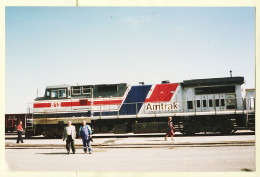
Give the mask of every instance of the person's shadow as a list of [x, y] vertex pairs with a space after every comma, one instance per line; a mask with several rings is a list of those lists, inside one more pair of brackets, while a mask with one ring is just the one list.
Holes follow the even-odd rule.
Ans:
[[[52, 152], [50, 153], [37, 153], [35, 154], [49, 155], [67, 155], [67, 153], [65, 152]], [[73, 155], [77, 154], [75, 152], [75, 154], [71, 153]]]

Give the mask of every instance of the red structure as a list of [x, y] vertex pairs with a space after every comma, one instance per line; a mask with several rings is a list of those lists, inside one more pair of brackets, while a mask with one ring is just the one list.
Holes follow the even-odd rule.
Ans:
[[20, 113], [22, 114], [5, 114], [5, 132], [11, 132], [16, 131], [17, 126], [20, 120], [21, 121], [23, 122], [23, 128], [26, 128], [26, 114], [24, 113]]

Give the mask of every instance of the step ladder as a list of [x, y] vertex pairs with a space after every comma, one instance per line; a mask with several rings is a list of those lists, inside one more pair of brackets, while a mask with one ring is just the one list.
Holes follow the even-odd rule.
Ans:
[[237, 122], [236, 124], [236, 119], [229, 119], [232, 121], [233, 129], [232, 133], [236, 132], [239, 128], [238, 127]]
[[182, 133], [183, 131], [183, 122], [179, 122], [175, 124], [174, 125], [174, 130], [177, 132], [178, 131]]
[[255, 113], [247, 113], [247, 128], [251, 130], [255, 131]]
[[34, 133], [33, 120], [33, 116], [30, 110], [32, 109], [28, 107], [27, 109], [26, 118], [25, 116], [26, 120], [26, 130], [25, 135], [28, 136], [33, 135]]

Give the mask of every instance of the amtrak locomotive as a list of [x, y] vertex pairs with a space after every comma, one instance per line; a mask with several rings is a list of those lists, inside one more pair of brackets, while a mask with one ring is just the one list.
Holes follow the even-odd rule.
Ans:
[[43, 134], [48, 137], [60, 136], [68, 120], [71, 120], [76, 127], [79, 127], [83, 120], [87, 120], [95, 132], [104, 132], [125, 133], [129, 132], [140, 133], [148, 133], [165, 132], [167, 119], [171, 115], [176, 130], [186, 134], [193, 134], [201, 132], [212, 132], [231, 133], [241, 128], [245, 128], [254, 130], [255, 108], [255, 94], [254, 90], [245, 90], [244, 77], [226, 77], [224, 78], [213, 78], [205, 79], [185, 80], [180, 83], [171, 83], [168, 81], [164, 81], [160, 84], [144, 85], [139, 85], [131, 86], [125, 83], [113, 84], [91, 85], [80, 85], [74, 86], [70, 85], [48, 86], [45, 91], [44, 97], [39, 97], [34, 100], [33, 107], [33, 118], [30, 120], [33, 126], [27, 130], [27, 134]]

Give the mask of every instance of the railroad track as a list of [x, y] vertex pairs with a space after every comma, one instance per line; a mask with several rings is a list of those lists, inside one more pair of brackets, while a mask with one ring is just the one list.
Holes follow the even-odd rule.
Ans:
[[[109, 143], [92, 143], [92, 147], [95, 148], [161, 148], [170, 147], [168, 148], [175, 147], [210, 147], [235, 146], [252, 146], [256, 145], [254, 140], [248, 140], [246, 141], [225, 141], [205, 142], [191, 142], [193, 143], [185, 142], [174, 142], [154, 143], [113, 143], [115, 142]], [[63, 149], [65, 148], [65, 144], [24, 144], [6, 143], [5, 149]], [[80, 149], [82, 149], [82, 144], [75, 144], [75, 148]]]
[[[105, 133], [103, 134], [95, 134], [94, 133], [93, 138], [119, 138], [138, 137], [164, 137], [165, 135], [165, 133], [160, 133], [142, 134], [132, 134], [134, 133], [122, 134]], [[237, 131], [237, 132], [230, 134], [225, 135], [218, 133], [206, 133], [208, 134], [201, 133], [193, 135], [185, 135], [178, 133], [175, 134], [175, 137], [189, 137], [208, 136], [230, 136], [249, 135], [255, 135], [255, 132], [251, 131]], [[15, 139], [17, 138], [17, 134], [15, 133], [7, 133], [5, 134], [5, 138], [6, 140], [11, 139]], [[48, 138], [41, 136], [34, 136], [25, 138], [23, 139], [48, 139]], [[58, 138], [54, 138], [52, 139], [56, 139]]]

